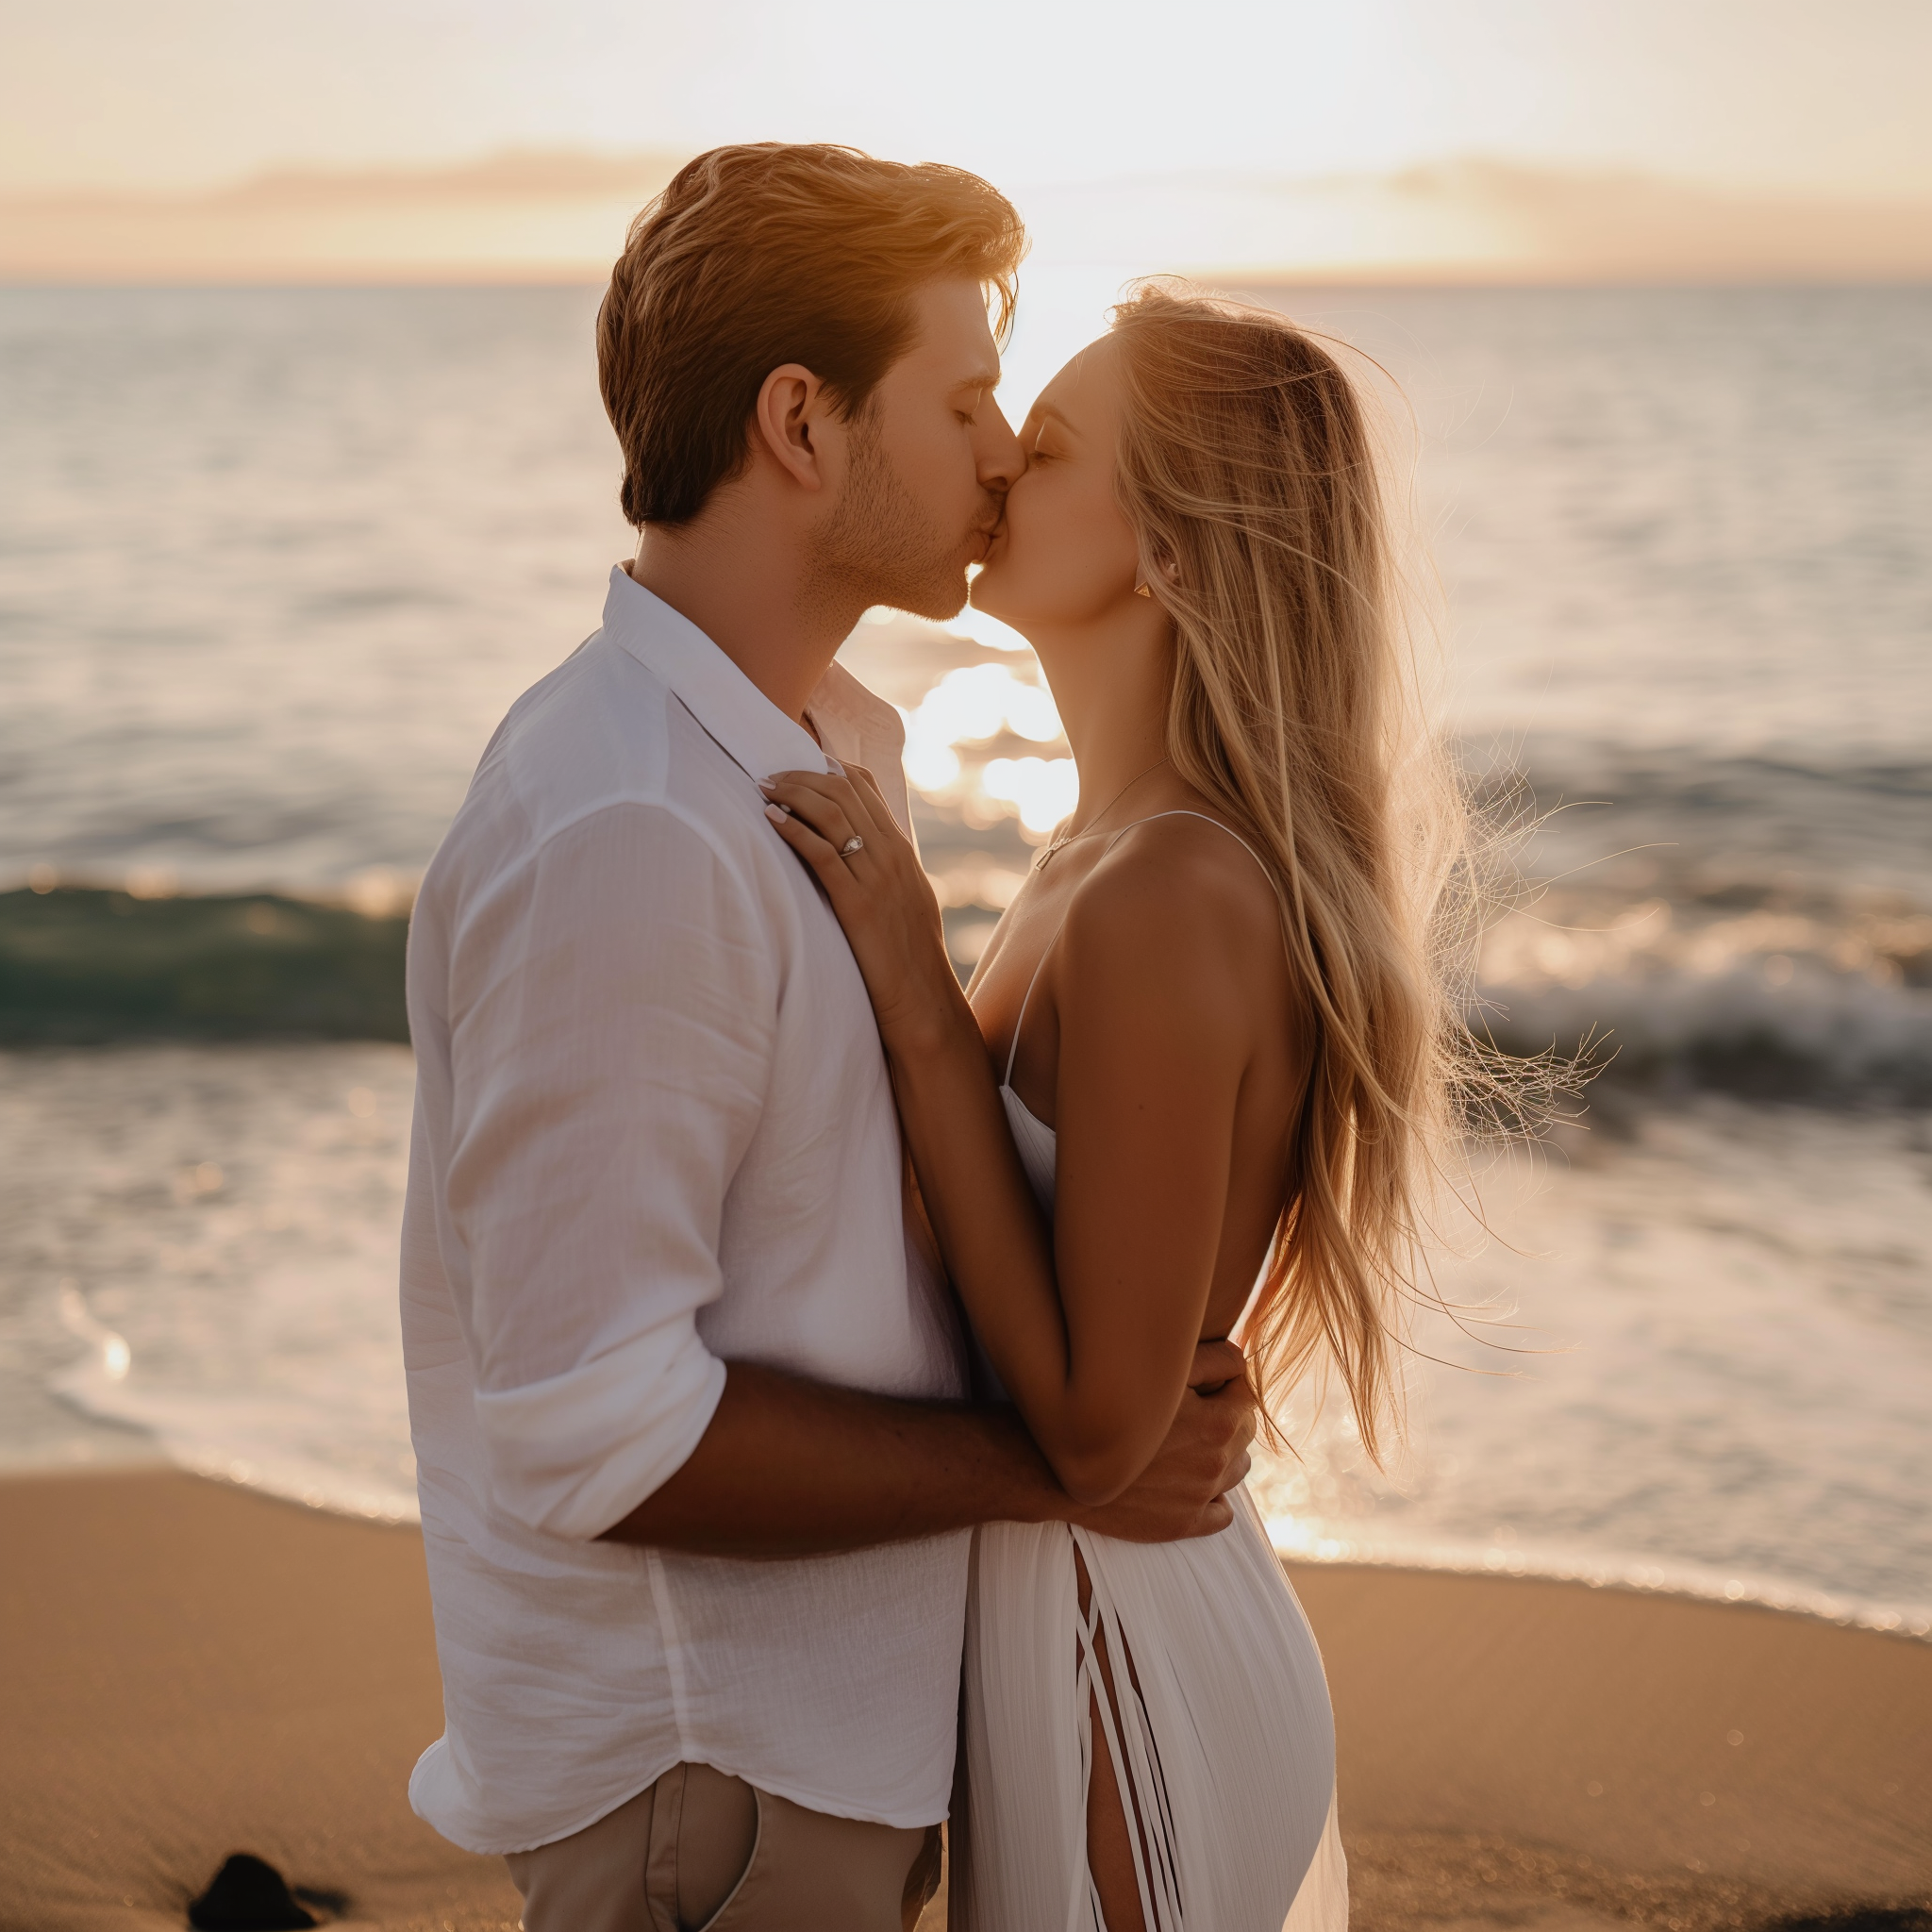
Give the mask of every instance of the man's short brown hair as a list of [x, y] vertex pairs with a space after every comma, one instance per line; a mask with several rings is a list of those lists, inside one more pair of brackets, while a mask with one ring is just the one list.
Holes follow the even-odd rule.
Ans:
[[836, 145], [761, 143], [718, 147], [690, 162], [635, 220], [598, 315], [598, 351], [602, 396], [625, 455], [622, 510], [631, 525], [687, 523], [749, 458], [748, 425], [766, 375], [784, 363], [800, 363], [820, 377], [845, 418], [861, 408], [881, 377], [912, 342], [914, 291], [941, 277], [974, 278], [995, 293], [1002, 335], [1009, 321], [1025, 232], [1012, 205], [977, 175], [941, 164], [899, 165]]

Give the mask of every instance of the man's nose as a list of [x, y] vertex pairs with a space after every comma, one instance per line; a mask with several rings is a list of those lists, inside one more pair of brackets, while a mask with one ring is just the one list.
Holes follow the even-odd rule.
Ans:
[[1017, 436], [996, 400], [989, 398], [990, 408], [982, 411], [980, 421], [981, 434], [978, 454], [978, 479], [987, 490], [1003, 495], [1024, 468], [1024, 460]]

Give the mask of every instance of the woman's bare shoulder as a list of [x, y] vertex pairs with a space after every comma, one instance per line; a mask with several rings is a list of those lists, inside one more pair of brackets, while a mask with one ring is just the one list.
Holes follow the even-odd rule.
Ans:
[[1245, 837], [1224, 819], [1186, 809], [1145, 819], [1121, 837], [1082, 882], [1069, 908], [1065, 935], [1075, 958], [1109, 976], [1119, 972], [1164, 981], [1184, 980], [1205, 995], [1230, 979], [1243, 981], [1284, 961], [1279, 901], [1273, 882]]
[[1185, 808], [1151, 816], [1126, 828], [1082, 884], [1070, 913], [1107, 919], [1131, 912], [1161, 911], [1170, 918], [1204, 919], [1277, 935], [1280, 928], [1279, 898], [1251, 835], [1219, 814]]

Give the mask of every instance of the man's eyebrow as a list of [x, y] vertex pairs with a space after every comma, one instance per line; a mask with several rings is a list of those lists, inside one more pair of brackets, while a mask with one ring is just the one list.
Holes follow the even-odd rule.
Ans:
[[1003, 372], [996, 366], [990, 371], [983, 367], [976, 371], [962, 376], [956, 385], [956, 389], [971, 388], [988, 391], [996, 390], [1002, 378]]

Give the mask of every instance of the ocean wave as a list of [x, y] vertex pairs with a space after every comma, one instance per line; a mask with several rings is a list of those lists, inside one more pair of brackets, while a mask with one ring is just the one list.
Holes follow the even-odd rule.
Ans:
[[1925, 1105], [1932, 1090], [1932, 766], [1847, 758], [1833, 761], [1594, 746], [1572, 742], [1532, 744], [1490, 787], [1524, 826], [1522, 901], [1486, 934], [1473, 1023], [1515, 1051], [1591, 1041], [1612, 1084], [1708, 1088], [1761, 1097]]
[[287, 1390], [211, 1391], [202, 1388], [148, 1387], [128, 1374], [126, 1344], [117, 1334], [104, 1329], [97, 1346], [78, 1364], [49, 1378], [51, 1391], [89, 1417], [144, 1431], [172, 1463], [192, 1474], [231, 1483], [327, 1513], [391, 1524], [420, 1524], [420, 1507], [407, 1468], [397, 1473], [345, 1467], [342, 1444], [333, 1441], [305, 1442], [291, 1425]]
[[[142, 896], [134, 890], [38, 885], [0, 894], [0, 1042], [84, 1042], [153, 1036], [205, 1038], [298, 1037], [408, 1041], [403, 978], [408, 920], [392, 914], [372, 916], [354, 908], [269, 893], [208, 896]], [[137, 876], [128, 887], [157, 891]]]
[[[1471, 1025], [1513, 1053], [1587, 1046], [1603, 1092], [1619, 1087], [1694, 1088], [1829, 1104], [1932, 1104], [1932, 925], [1925, 915], [1835, 922], [1762, 909], [1717, 919], [1655, 898], [1633, 907], [1539, 907], [1507, 915], [1489, 935]], [[403, 978], [407, 920], [271, 894], [144, 900], [104, 889], [0, 894], [0, 1042], [80, 1043], [135, 1038], [408, 1040]], [[949, 912], [982, 942], [998, 908], [969, 906]]]
[[1926, 1105], [1932, 1092], [1932, 917], [1827, 921], [1767, 908], [1715, 918], [1654, 898], [1596, 925], [1564, 923], [1550, 909], [1509, 915], [1489, 937], [1472, 1024], [1512, 1051], [1574, 1050], [1584, 1042], [1612, 1085], [1698, 1087], [1764, 1098]]
[[[1932, 765], [1845, 758], [1834, 762], [1651, 750], [1554, 740], [1521, 744], [1486, 783], [1525, 828], [1518, 858], [1525, 885], [1485, 938], [1471, 1024], [1513, 1052], [1590, 1047], [1601, 1102], [1620, 1089], [1707, 1090], [1829, 1105], [1932, 1105]], [[371, 870], [335, 901], [281, 893], [177, 894], [168, 877], [136, 871], [119, 890], [37, 880], [35, 889], [0, 893], [0, 1041], [82, 1041], [148, 1036], [408, 1039], [402, 980], [409, 889], [404, 874]], [[1025, 875], [1031, 853], [1012, 825], [961, 822], [924, 801], [920, 827], [955, 948], [968, 965]]]
[[342, 1253], [309, 1252], [298, 1262], [268, 1267], [232, 1283], [219, 1341], [201, 1335], [183, 1349], [180, 1331], [194, 1328], [194, 1312], [178, 1301], [167, 1309], [168, 1287], [150, 1284], [136, 1322], [102, 1320], [76, 1280], [63, 1280], [56, 1291], [58, 1322], [84, 1352], [45, 1378], [50, 1391], [85, 1416], [143, 1432], [169, 1459], [185, 1470], [331, 1513], [391, 1524], [420, 1522], [387, 1228], [358, 1230]]

